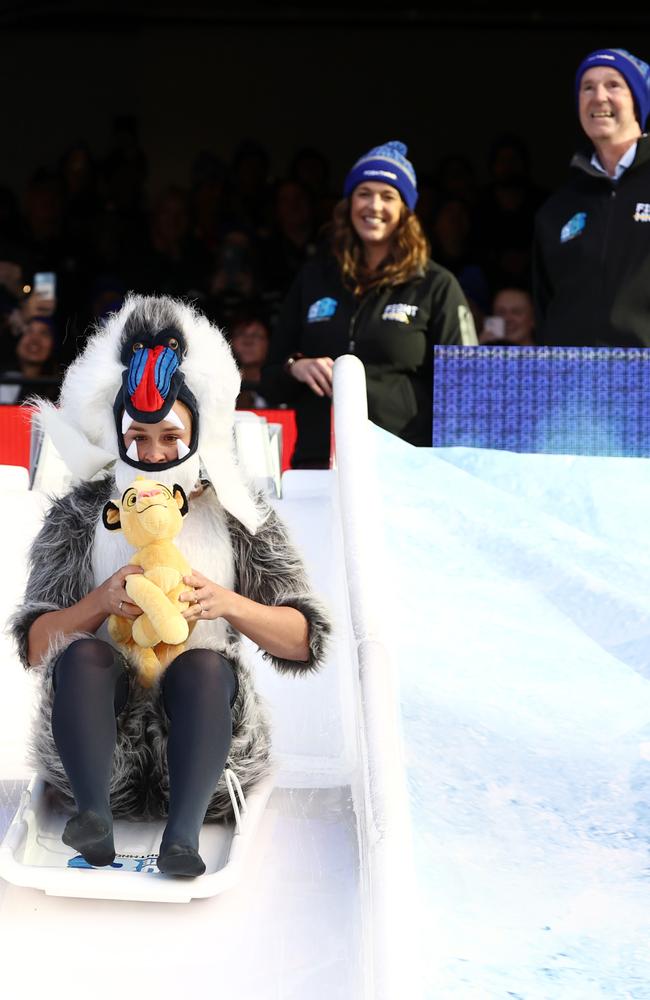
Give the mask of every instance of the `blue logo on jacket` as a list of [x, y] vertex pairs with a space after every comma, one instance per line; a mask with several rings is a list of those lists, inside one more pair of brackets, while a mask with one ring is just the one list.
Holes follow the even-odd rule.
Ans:
[[309, 308], [307, 318], [309, 323], [322, 321], [330, 319], [335, 313], [338, 304], [337, 300], [329, 297], [325, 297], [314, 302]]
[[562, 243], [566, 242], [580, 235], [585, 228], [586, 224], [587, 213], [583, 212], [578, 212], [562, 227], [560, 238]]

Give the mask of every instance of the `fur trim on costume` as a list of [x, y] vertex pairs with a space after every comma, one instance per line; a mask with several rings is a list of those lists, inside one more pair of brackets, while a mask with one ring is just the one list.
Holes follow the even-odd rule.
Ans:
[[262, 653], [280, 672], [301, 673], [317, 669], [325, 657], [331, 633], [331, 619], [324, 605], [314, 597], [299, 553], [289, 538], [285, 526], [272, 508], [266, 503], [266, 519], [256, 536], [252, 536], [235, 519], [229, 519], [234, 555], [234, 564], [237, 570], [235, 590], [267, 606], [292, 606], [303, 613], [309, 625], [309, 659], [305, 662], [280, 659], [267, 652]]
[[[9, 620], [9, 626], [17, 645], [20, 658], [25, 668], [30, 667], [27, 655], [29, 628], [42, 613], [69, 607], [78, 602], [94, 588], [91, 542], [95, 523], [104, 504], [111, 496], [112, 478], [106, 477], [90, 483], [84, 483], [63, 497], [53, 497], [40, 532], [31, 545], [28, 555], [29, 573], [25, 599]], [[44, 662], [50, 662], [49, 653]]]

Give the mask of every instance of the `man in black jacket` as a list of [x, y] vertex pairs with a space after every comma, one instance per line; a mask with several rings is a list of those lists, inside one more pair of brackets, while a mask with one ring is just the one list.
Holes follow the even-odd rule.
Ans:
[[634, 347], [650, 347], [650, 138], [643, 131], [650, 108], [650, 66], [623, 49], [602, 49], [587, 55], [576, 72], [576, 97], [580, 123], [589, 143], [572, 158], [570, 181], [544, 204], [537, 214], [533, 255], [533, 280], [538, 343], [548, 345]]

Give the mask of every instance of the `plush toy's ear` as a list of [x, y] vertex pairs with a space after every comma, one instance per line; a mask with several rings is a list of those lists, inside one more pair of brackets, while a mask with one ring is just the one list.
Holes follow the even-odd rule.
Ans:
[[117, 530], [121, 528], [120, 509], [114, 502], [108, 501], [103, 508], [102, 517], [104, 526], [109, 530]]
[[182, 487], [178, 484], [174, 484], [173, 489], [173, 495], [183, 517], [189, 512], [189, 504], [185, 493]]

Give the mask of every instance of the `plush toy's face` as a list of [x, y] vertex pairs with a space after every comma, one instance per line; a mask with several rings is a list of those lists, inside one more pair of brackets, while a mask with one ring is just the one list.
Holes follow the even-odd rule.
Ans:
[[172, 540], [181, 529], [183, 516], [188, 512], [188, 503], [183, 489], [177, 485], [171, 489], [160, 483], [139, 477], [135, 481], [124, 493], [119, 504], [109, 501], [105, 506], [103, 513], [103, 524], [110, 530], [122, 529], [127, 540], [136, 548], [141, 548], [153, 541]]

